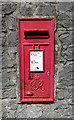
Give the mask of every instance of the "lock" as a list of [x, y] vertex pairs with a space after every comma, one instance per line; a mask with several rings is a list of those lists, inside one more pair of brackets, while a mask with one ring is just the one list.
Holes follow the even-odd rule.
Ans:
[[33, 74], [29, 72], [28, 75], [28, 79], [31, 79], [32, 81], [33, 77]]

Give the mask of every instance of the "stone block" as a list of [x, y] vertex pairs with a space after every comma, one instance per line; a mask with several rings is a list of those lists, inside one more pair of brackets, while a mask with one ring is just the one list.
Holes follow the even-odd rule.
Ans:
[[0, 45], [2, 48], [2, 38], [0, 38]]
[[18, 108], [18, 104], [16, 103], [16, 99], [3, 99], [2, 101], [2, 105], [3, 109], [6, 108], [4, 109], [11, 110], [16, 110]]
[[4, 118], [7, 118], [7, 110], [6, 112], [3, 108], [2, 119]]
[[63, 100], [67, 98], [67, 99], [70, 98], [70, 95], [68, 90], [66, 89], [60, 89], [58, 90], [57, 91], [57, 99], [59, 100]]
[[54, 110], [64, 109], [68, 109], [69, 106], [67, 101], [65, 100], [57, 100], [56, 109]]
[[10, 47], [13, 47], [17, 46], [18, 42], [17, 41], [18, 38], [16, 37], [18, 36], [17, 33], [18, 32], [13, 31], [7, 34], [7, 41], [6, 45]]
[[2, 89], [6, 89], [4, 88], [7, 87], [9, 88], [9, 86], [16, 85], [17, 78], [16, 75], [17, 74], [16, 71], [14, 73], [12, 70], [9, 72], [6, 71], [8, 70], [3, 70], [2, 73]]
[[6, 37], [5, 36], [5, 35], [2, 31], [0, 34], [0, 38]]
[[[17, 107], [16, 108], [17, 103], [16, 105], [16, 100], [15, 99], [11, 100], [13, 99], [3, 99], [2, 102], [2, 108], [3, 112], [2, 110], [3, 113], [2, 118], [15, 118], [15, 114]], [[12, 114], [11, 115], [11, 113], [12, 113]]]
[[9, 91], [5, 90], [2, 90], [2, 98], [4, 99], [9, 98]]
[[64, 30], [62, 29], [68, 30], [72, 30], [73, 28], [72, 23], [73, 21], [69, 19], [64, 19], [66, 20], [61, 20], [57, 21], [57, 29], [60, 30]]
[[65, 66], [64, 67], [59, 73], [59, 78], [63, 77], [67, 74], [73, 71], [72, 70], [73, 63]]
[[9, 16], [6, 22], [6, 26], [7, 26], [9, 30], [16, 30], [17, 28], [17, 24], [16, 20], [13, 16]]
[[72, 12], [72, 2], [59, 2], [57, 6], [57, 10], [60, 12]]
[[26, 16], [33, 16], [33, 14], [36, 8], [36, 5], [32, 3], [31, 3], [23, 2], [25, 3], [21, 3], [19, 11], [20, 11], [21, 15]]
[[27, 113], [25, 111], [26, 107], [25, 109], [25, 105], [23, 110], [21, 107], [18, 111], [17, 109], [16, 115], [15, 113], [16, 118], [27, 118]]
[[5, 69], [2, 73], [2, 89], [3, 89], [7, 86], [9, 85], [9, 76], [7, 72], [6, 71]]
[[[27, 105], [27, 107], [24, 107], [24, 104], [23, 107], [24, 108], [18, 109], [17, 114], [16, 112], [17, 118], [21, 117], [19, 118], [39, 118], [42, 114], [42, 108], [41, 107], [37, 107], [37, 105]], [[21, 106], [20, 105], [20, 107], [21, 107]]]
[[9, 98], [12, 99], [16, 99], [16, 90], [15, 86], [13, 87], [14, 86], [10, 86], [10, 87], [3, 90], [2, 94], [2, 98], [5, 99]]
[[62, 50], [62, 51], [61, 55], [66, 59], [69, 61], [73, 61], [74, 59], [74, 47], [70, 47], [66, 50]]
[[[74, 64], [72, 64], [65, 66], [59, 73], [59, 80], [58, 81], [61, 85], [70, 86], [72, 85], [72, 77], [73, 79], [72, 73], [73, 69], [72, 71], [72, 65]], [[60, 87], [61, 87], [61, 86], [60, 85]]]
[[7, 114], [7, 118], [13, 118], [14, 120], [15, 117], [15, 113], [17, 112], [13, 110], [9, 110]]
[[13, 88], [12, 86], [9, 92], [9, 98], [12, 99], [16, 99], [16, 87], [14, 86]]
[[70, 118], [70, 120], [73, 120], [71, 119], [72, 117], [71, 118], [72, 114], [69, 110], [70, 109], [59, 109], [60, 118], [63, 119], [64, 117], [64, 120], [68, 120], [66, 119]]
[[15, 3], [11, 3], [7, 4], [2, 4], [2, 11], [3, 15], [9, 15], [13, 13], [16, 9], [16, 7], [17, 7]]
[[17, 53], [17, 47], [8, 47], [8, 52], [9, 54], [13, 54]]
[[2, 21], [2, 14], [0, 14], [0, 25]]
[[74, 36], [73, 37], [73, 32], [71, 31], [58, 31], [58, 35], [60, 42], [61, 40], [62, 48], [65, 44], [66, 48], [70, 45], [73, 45], [72, 40]]
[[0, 98], [2, 98], [2, 81], [0, 81]]
[[60, 114], [57, 112], [48, 110], [50, 111], [48, 112], [46, 112], [45, 115], [44, 114], [42, 118], [51, 118], [49, 119], [55, 118], [53, 119], [58, 118], [60, 118]]
[[42, 108], [40, 107], [35, 106], [31, 105], [33, 106], [29, 107], [26, 108], [27, 118], [39, 118], [42, 114]]
[[60, 101], [56, 102], [52, 104], [49, 104], [45, 105], [47, 106], [43, 105], [43, 111], [41, 119], [42, 118], [59, 118], [60, 117], [60, 113], [59, 115], [57, 109], [60, 109], [58, 108], [57, 107], [58, 104], [62, 104], [62, 101], [58, 102]]
[[[74, 51], [74, 47], [73, 49], [74, 42], [73, 37], [74, 39], [74, 33], [73, 35], [74, 32], [72, 31], [58, 31], [58, 36], [61, 43], [62, 48], [61, 51], [61, 57], [63, 57], [65, 59], [67, 60], [65, 61], [69, 60], [70, 60], [70, 61], [74, 59], [74, 53], [73, 55]], [[63, 61], [61, 59], [59, 60]]]
[[43, 3], [39, 4], [39, 6], [37, 7], [39, 7], [37, 15], [42, 16], [55, 16], [56, 15], [55, 12], [56, 14], [56, 10], [55, 6], [51, 5], [50, 3], [48, 4], [41, 4]]
[[17, 110], [18, 106], [17, 101], [16, 103], [16, 99], [10, 99], [8, 104], [5, 105], [8, 105], [9, 109], [13, 110]]
[[63, 12], [65, 13], [59, 13], [59, 10], [58, 12], [57, 21], [62, 20], [68, 20], [66, 19], [72, 20], [72, 12], [67, 13]]
[[17, 78], [15, 74], [13, 73], [9, 74], [11, 75], [10, 78], [10, 83], [8, 84], [12, 85], [15, 85], [17, 80]]
[[72, 20], [72, 3], [70, 2], [71, 3], [67, 2], [59, 2], [57, 5], [56, 12], [57, 10], [57, 21], [62, 20], [70, 20], [68, 19]]
[[2, 61], [2, 68], [11, 68], [15, 66], [16, 64], [14, 60], [4, 59]]

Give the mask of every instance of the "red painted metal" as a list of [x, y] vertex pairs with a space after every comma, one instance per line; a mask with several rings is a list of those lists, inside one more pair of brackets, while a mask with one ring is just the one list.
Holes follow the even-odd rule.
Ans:
[[[18, 37], [19, 41], [18, 42], [19, 60], [19, 64], [20, 82], [20, 101], [23, 102], [27, 102], [44, 101], [54, 101], [54, 18], [19, 18], [18, 21]], [[42, 62], [42, 66], [40, 65], [40, 61], [38, 60], [37, 59], [38, 57]], [[32, 51], [33, 53], [33, 57], [31, 58], [30, 52]], [[34, 65], [33, 67], [31, 64], [31, 63], [32, 61]], [[37, 48], [33, 47], [37, 45]], [[38, 66], [38, 67], [36, 66], [37, 64]], [[33, 69], [35, 70], [30, 70]], [[25, 32], [26, 30], [26, 34]], [[37, 57], [36, 59], [36, 55]], [[31, 69], [31, 65], [32, 67]], [[31, 60], [32, 59], [34, 60]]]

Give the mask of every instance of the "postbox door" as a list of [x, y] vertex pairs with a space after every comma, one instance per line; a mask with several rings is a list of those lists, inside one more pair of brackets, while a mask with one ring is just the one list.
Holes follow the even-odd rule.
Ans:
[[19, 61], [20, 79], [20, 100], [21, 102], [38, 101], [54, 101], [54, 18], [22, 18], [18, 20], [19, 28], [19, 35], [18, 33], [19, 41]]
[[24, 87], [25, 87], [24, 92], [24, 96], [26, 97], [31, 97], [29, 98], [33, 97], [34, 98], [43, 97], [41, 98], [46, 97], [50, 97], [50, 91], [51, 93], [50, 84], [50, 63], [51, 65], [50, 60], [51, 62], [50, 57], [51, 56], [49, 51], [50, 51], [50, 47], [48, 43], [47, 45], [36, 45], [38, 46], [32, 45], [24, 45], [24, 50], [23, 54], [24, 58], [24, 67], [23, 65], [24, 73], [24, 84], [25, 82]]

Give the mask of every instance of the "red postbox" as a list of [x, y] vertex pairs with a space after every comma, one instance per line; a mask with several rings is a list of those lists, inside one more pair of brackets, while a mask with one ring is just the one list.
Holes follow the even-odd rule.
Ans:
[[19, 18], [18, 21], [18, 36], [19, 40], [18, 44], [19, 52], [19, 62], [20, 80], [20, 101], [23, 102], [43, 101], [54, 101], [54, 18]]

